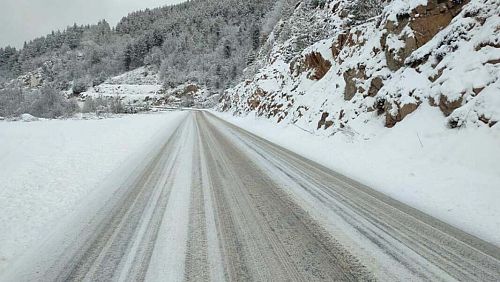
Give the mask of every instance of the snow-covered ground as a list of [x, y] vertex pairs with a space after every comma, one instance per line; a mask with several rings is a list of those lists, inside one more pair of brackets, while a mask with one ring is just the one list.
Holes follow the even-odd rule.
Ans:
[[397, 125], [391, 129], [384, 128], [381, 118], [369, 121], [366, 125], [367, 130], [363, 136], [355, 135], [347, 131], [330, 137], [314, 135], [290, 124], [277, 124], [263, 118], [257, 118], [251, 113], [246, 117], [235, 117], [229, 114], [214, 112], [218, 116], [247, 130], [363, 183], [390, 196], [494, 244], [500, 245], [500, 172], [500, 130], [495, 129], [470, 127], [457, 130], [446, 129], [441, 114], [429, 107], [422, 107], [420, 111], [408, 117], [405, 123]]
[[109, 194], [141, 161], [157, 148], [159, 143], [165, 141], [185, 116], [185, 112], [162, 113], [138, 115], [96, 120], [49, 120], [30, 122], [14, 122], [0, 121], [0, 273], [28, 251], [34, 249], [50, 236], [52, 231], [69, 216], [84, 209], [93, 209], [89, 202], [98, 195]]
[[156, 72], [144, 67], [136, 69], [111, 78], [101, 84], [91, 88], [87, 91], [81, 94], [84, 97], [89, 97], [96, 98], [100, 97], [109, 98], [119, 98], [126, 104], [141, 105], [154, 102], [164, 97], [164, 93], [161, 93], [162, 86]]
[[[182, 105], [189, 105], [188, 100], [192, 100], [195, 106], [199, 108], [209, 108], [214, 106], [218, 100], [218, 96], [214, 96], [206, 89], [191, 83], [184, 83], [172, 88], [164, 88], [160, 80], [157, 72], [147, 67], [141, 67], [136, 69], [111, 78], [100, 84], [89, 89], [85, 92], [81, 93], [81, 98], [85, 99], [88, 97], [95, 98], [107, 98], [120, 99], [124, 105], [145, 106], [159, 106], [178, 107]], [[71, 95], [71, 91], [67, 91], [67, 95]]]
[[97, 86], [82, 94], [85, 97], [100, 98], [98, 97], [115, 98], [119, 98], [126, 104], [141, 104], [148, 101], [155, 101], [162, 98], [164, 96], [162, 94], [158, 94], [162, 86], [160, 85], [146, 85], [124, 84], [102, 84]]

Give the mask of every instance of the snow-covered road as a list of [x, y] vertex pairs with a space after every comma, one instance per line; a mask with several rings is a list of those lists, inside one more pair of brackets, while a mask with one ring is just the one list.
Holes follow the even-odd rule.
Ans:
[[120, 187], [105, 201], [97, 201], [76, 221], [68, 221], [67, 227], [30, 255], [26, 255], [0, 276], [1, 281], [111, 281], [209, 281], [280, 281], [291, 280], [358, 281], [376, 278], [382, 281], [423, 280], [495, 281], [500, 275], [500, 248], [478, 239], [307, 159], [245, 131], [206, 112], [194, 111], [187, 114], [149, 157], [128, 174]]

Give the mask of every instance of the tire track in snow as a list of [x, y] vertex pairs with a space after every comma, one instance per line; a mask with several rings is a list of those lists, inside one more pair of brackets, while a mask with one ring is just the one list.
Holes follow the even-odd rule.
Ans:
[[[425, 280], [497, 281], [500, 276], [500, 252], [499, 248], [446, 224], [419, 211], [392, 199], [372, 189], [267, 141], [213, 116], [209, 115], [210, 122], [215, 124], [216, 128], [227, 128], [222, 132], [235, 144], [271, 175], [275, 176], [282, 187], [288, 187], [295, 199], [306, 209], [313, 212], [318, 218], [326, 214], [328, 223], [339, 229], [354, 229], [354, 233], [349, 230], [351, 236], [356, 233], [364, 247], [358, 253], [365, 253], [365, 257], [371, 257], [379, 266], [377, 275], [382, 275], [383, 279], [396, 280], [401, 278], [404, 273], [391, 271], [395, 266], [410, 275], [408, 279]], [[379, 254], [366, 253], [366, 246]], [[389, 259], [380, 259], [389, 255]], [[333, 229], [333, 234], [340, 234]]]
[[[194, 111], [190, 113], [136, 178], [128, 182], [116, 199], [109, 200], [114, 205], [97, 210], [94, 221], [82, 229], [93, 236], [80, 238], [77, 252], [72, 245], [62, 257], [41, 275], [40, 281], [307, 281], [361, 281], [372, 280], [374, 275], [384, 281], [399, 280], [405, 278], [416, 280], [440, 280], [495, 281], [500, 275], [500, 253], [498, 249], [332, 171], [206, 113]], [[346, 234], [362, 247], [355, 249], [345, 238]], [[370, 263], [380, 266], [381, 270], [376, 270]], [[405, 271], [391, 273], [391, 268]]]
[[191, 190], [191, 198], [189, 216], [189, 234], [186, 257], [185, 270], [185, 277], [186, 281], [209, 281], [210, 273], [208, 261], [207, 230], [205, 207], [205, 195], [203, 179], [201, 171], [201, 162], [199, 149], [200, 143], [198, 129], [196, 126], [197, 135], [193, 157], [193, 178]]
[[231, 281], [240, 280], [266, 281], [273, 280], [281, 280], [302, 281], [306, 280], [347, 281], [371, 280], [371, 278], [357, 260], [339, 245], [282, 191], [279, 187], [252, 162], [214, 128], [213, 124], [208, 123], [202, 113], [199, 123], [205, 143], [212, 187], [216, 193], [217, 211], [219, 222], [219, 234], [226, 266], [227, 279]]
[[[90, 241], [90, 245], [63, 267], [55, 281], [79, 281], [84, 280], [99, 281], [122, 280], [134, 277], [139, 280], [143, 280], [155, 245], [162, 219], [173, 184], [176, 166], [178, 161], [186, 132], [186, 127], [189, 120], [187, 118], [175, 131], [171, 137], [165, 144], [160, 152], [145, 169], [143, 175], [133, 184], [133, 188], [124, 200], [120, 202], [111, 219], [101, 223], [101, 232]], [[53, 279], [45, 279], [49, 281]]]

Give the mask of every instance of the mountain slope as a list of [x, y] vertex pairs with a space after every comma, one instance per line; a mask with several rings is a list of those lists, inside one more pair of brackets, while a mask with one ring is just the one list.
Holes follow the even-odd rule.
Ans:
[[254, 133], [365, 184], [381, 192], [464, 230], [498, 245], [499, 211], [496, 207], [500, 184], [498, 164], [500, 143], [500, 51], [499, 38], [500, 22], [498, 1], [426, 1], [398, 0], [381, 3], [383, 11], [373, 18], [373, 13], [355, 16], [356, 3], [334, 0], [314, 8], [301, 3], [291, 16], [279, 22], [259, 55], [257, 73], [224, 93], [217, 108], [225, 118]]
[[175, 5], [135, 12], [128, 15], [113, 29], [105, 20], [95, 25], [85, 26], [74, 25], [63, 31], [55, 31], [48, 35], [28, 42], [20, 51], [9, 47], [0, 48], [0, 88], [18, 85], [9, 82], [21, 75], [28, 75], [27, 82], [32, 81], [31, 77], [37, 78], [37, 83], [23, 83], [27, 80], [15, 80], [23, 86], [38, 86], [42, 84], [49, 84], [60, 90], [66, 90], [71, 87], [73, 81], [86, 87], [95, 86], [116, 75], [146, 65], [154, 66], [161, 71], [162, 81], [172, 87], [189, 81], [204, 85], [216, 92], [232, 84], [246, 66], [247, 58], [260, 47], [261, 38], [265, 37], [264, 23], [268, 24], [267, 17], [273, 10], [276, 1], [267, 0], [249, 1], [225, 0], [194, 0]]
[[[360, 24], [352, 21], [353, 7], [346, 1], [326, 1], [325, 5], [309, 11], [301, 3], [291, 17], [278, 25], [268, 43], [272, 45], [272, 52], [263, 58], [263, 68], [254, 76], [227, 91], [218, 106], [219, 110], [243, 114], [253, 112], [278, 122], [293, 123], [306, 129], [329, 135], [341, 131], [362, 133], [366, 123], [371, 120], [379, 120], [387, 127], [393, 127], [415, 111], [429, 107], [441, 112], [449, 127], [453, 128], [470, 125], [494, 127], [500, 118], [500, 60], [499, 32], [500, 27], [499, 6], [498, 1], [448, 1], [396, 0], [388, 3], [381, 15]], [[331, 36], [325, 36], [298, 54], [294, 54], [289, 51], [301, 37], [315, 31], [316, 25], [320, 31], [325, 26], [331, 30]], [[293, 35], [283, 42], [275, 39], [285, 30], [303, 30]], [[299, 28], [306, 23], [310, 29]]]

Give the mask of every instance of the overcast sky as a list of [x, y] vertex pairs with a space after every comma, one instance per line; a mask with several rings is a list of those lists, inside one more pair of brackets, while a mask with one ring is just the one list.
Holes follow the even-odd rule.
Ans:
[[45, 35], [49, 33], [53, 30], [64, 29], [75, 22], [79, 24], [88, 24], [95, 23], [101, 19], [106, 19], [111, 25], [115, 25], [122, 17], [133, 11], [146, 8], [152, 8], [169, 4], [181, 3], [185, 0], [0, 0], [0, 48], [9, 45], [21, 48], [24, 42], [39, 36]]

